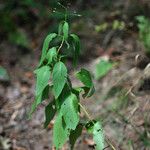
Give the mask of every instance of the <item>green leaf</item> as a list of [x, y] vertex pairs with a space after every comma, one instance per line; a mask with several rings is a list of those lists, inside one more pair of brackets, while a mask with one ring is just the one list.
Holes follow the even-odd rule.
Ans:
[[94, 125], [93, 132], [93, 138], [96, 145], [96, 150], [103, 150], [105, 148], [104, 143], [104, 136], [102, 127], [100, 122], [96, 122]]
[[100, 60], [100, 62], [96, 65], [95, 76], [95, 77], [97, 80], [102, 78], [104, 76], [113, 68], [114, 64], [115, 63], [112, 63], [106, 60]]
[[56, 47], [52, 47], [52, 48], [48, 50], [46, 57], [46, 58], [48, 61], [47, 65], [48, 64], [50, 64], [54, 61], [53, 60], [57, 58], [57, 56]]
[[0, 66], [0, 81], [8, 81], [9, 80], [9, 76], [6, 69]]
[[63, 62], [59, 62], [57, 63], [56, 63], [53, 69], [52, 76], [53, 86], [53, 90], [55, 98], [57, 99], [61, 93], [67, 80], [67, 69], [64, 63]]
[[146, 53], [148, 53], [149, 55], [150, 51], [150, 20], [144, 16], [137, 16], [136, 18], [138, 22], [137, 27], [138, 25], [139, 31], [139, 37], [143, 44], [144, 44]]
[[76, 95], [71, 93], [64, 101], [62, 104], [60, 111], [62, 114], [67, 127], [69, 129], [75, 130], [76, 127], [79, 121], [78, 108], [78, 100], [76, 96]]
[[80, 40], [78, 36], [74, 34], [72, 34], [70, 35], [73, 40], [73, 43], [74, 47], [73, 45], [74, 49], [74, 61], [73, 59], [74, 63], [73, 61], [75, 67], [77, 63], [79, 56], [81, 47], [80, 49]]
[[90, 97], [94, 94], [95, 90], [94, 85], [92, 81], [92, 78], [89, 72], [90, 71], [84, 70], [86, 69], [81, 69], [77, 74], [76, 72], [76, 76], [85, 86], [81, 88], [84, 90], [84, 94], [83, 95], [82, 94], [83, 98], [88, 97]]
[[64, 21], [63, 21], [61, 22], [60, 23], [58, 29], [58, 35], [61, 35], [62, 34]]
[[37, 96], [34, 101], [31, 107], [31, 109], [29, 113], [29, 119], [30, 119], [32, 114], [35, 110], [38, 105], [44, 100], [48, 98], [49, 94], [49, 85], [47, 85], [43, 91], [42, 94]]
[[20, 30], [16, 31], [9, 33], [9, 37], [8, 37], [10, 42], [12, 42], [14, 44], [25, 47], [29, 47], [29, 42], [28, 38], [26, 34], [26, 32], [21, 32], [23, 31]]
[[67, 44], [67, 49], [71, 48], [70, 47], [70, 44], [67, 42], [69, 41], [65, 41], [66, 46]]
[[90, 97], [94, 94], [95, 90], [94, 84], [92, 87], [91, 85], [91, 88], [86, 87], [82, 87], [84, 91], [83, 98]]
[[55, 98], [56, 103], [56, 107], [59, 112], [60, 109], [62, 104], [65, 100], [71, 93], [70, 87], [69, 87], [67, 83], [66, 83], [63, 89], [61, 94], [60, 95], [56, 100]]
[[69, 138], [70, 146], [71, 144], [71, 149], [73, 149], [75, 143], [78, 138], [81, 134], [82, 133], [83, 125], [82, 124], [78, 124], [78, 125], [75, 130], [71, 130]]
[[76, 73], [76, 77], [87, 87], [91, 88], [93, 85], [92, 79], [90, 74], [89, 71], [88, 71], [85, 69], [81, 69], [80, 71]]
[[[45, 95], [43, 98], [43, 93], [44, 95], [49, 92], [49, 86], [47, 87], [49, 79], [50, 79], [50, 67], [48, 66], [44, 66], [34, 71], [37, 77], [36, 86], [35, 96], [35, 100], [32, 106], [31, 111], [30, 113], [34, 113], [33, 112], [36, 108], [43, 100], [45, 97]], [[45, 89], [45, 93], [44, 91]]]
[[68, 38], [69, 30], [69, 26], [67, 22], [65, 20], [63, 27], [63, 31], [64, 39], [67, 40]]
[[45, 38], [42, 50], [42, 55], [40, 61], [39, 66], [41, 66], [46, 57], [47, 51], [49, 47], [49, 43], [58, 35], [56, 33], [52, 33], [50, 34]]
[[62, 115], [63, 114], [59, 113], [56, 119], [54, 124], [53, 135], [53, 141], [55, 146], [57, 150], [63, 146], [63, 145], [66, 141], [69, 136], [69, 131], [66, 127], [66, 125], [62, 117]]
[[34, 73], [35, 73], [37, 77], [36, 88], [36, 96], [41, 95], [41, 94], [46, 86], [48, 85], [48, 82], [50, 78], [50, 67], [48, 66], [44, 66], [34, 71]]
[[75, 87], [77, 88], [72, 88], [72, 93], [73, 93], [79, 98], [81, 92], [85, 90], [81, 87]]
[[46, 119], [44, 124], [44, 128], [46, 128], [49, 124], [50, 122], [53, 118], [56, 112], [55, 101], [50, 102], [46, 107], [45, 110], [45, 115]]
[[85, 125], [87, 126], [85, 126], [88, 132], [88, 133], [93, 134], [93, 139], [96, 145], [96, 150], [103, 150], [104, 148], [104, 136], [102, 127], [100, 122], [93, 120], [91, 121], [90, 121]]
[[90, 132], [90, 134], [94, 132], [93, 131], [94, 123], [97, 121], [94, 120], [90, 120], [92, 121], [87, 122], [85, 126], [89, 134]]

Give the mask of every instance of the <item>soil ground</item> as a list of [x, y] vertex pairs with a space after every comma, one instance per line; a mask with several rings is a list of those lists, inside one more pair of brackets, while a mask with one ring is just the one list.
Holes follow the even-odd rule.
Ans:
[[[86, 108], [92, 117], [102, 121], [103, 126], [106, 139], [106, 150], [112, 149], [109, 143], [110, 143], [114, 146], [116, 150], [150, 150], [150, 68], [148, 65], [150, 62], [150, 57], [145, 54], [144, 48], [138, 37], [138, 33], [133, 21], [126, 23], [125, 29], [121, 30], [113, 30], [109, 28], [105, 31], [100, 33], [95, 31], [95, 26], [100, 24], [102, 22], [107, 22], [111, 24], [115, 19], [123, 20], [129, 14], [119, 13], [120, 9], [123, 6], [125, 12], [129, 12], [128, 10], [133, 10], [133, 8], [127, 7], [129, 5], [121, 0], [116, 3], [112, 4], [112, 8], [107, 9], [104, 7], [97, 5], [93, 2], [88, 9], [93, 9], [92, 14], [93, 12], [94, 17], [82, 17], [72, 22], [72, 31], [79, 33], [83, 44], [83, 51], [80, 58], [77, 70], [83, 67], [87, 68], [94, 74], [96, 64], [102, 57], [106, 57], [116, 63], [115, 67], [104, 77], [100, 80], [94, 80], [96, 91], [95, 95], [91, 98], [82, 100], [82, 103]], [[51, 122], [48, 129], [43, 129], [44, 117], [44, 110], [45, 102], [38, 107], [31, 120], [27, 120], [27, 115], [34, 99], [35, 79], [33, 71], [37, 66], [41, 51], [42, 40], [43, 40], [46, 34], [46, 30], [44, 29], [37, 33], [38, 37], [30, 35], [31, 45], [30, 44], [32, 50], [27, 51], [27, 50], [14, 45], [4, 40], [0, 45], [0, 64], [6, 68], [10, 77], [10, 81], [6, 82], [0, 81], [0, 149], [5, 150], [9, 149], [16, 150], [52, 150], [52, 129], [54, 121]], [[91, 136], [88, 135], [84, 129], [83, 133], [75, 145], [75, 149], [84, 150], [90, 150], [94, 149], [94, 144]], [[74, 77], [74, 71], [71, 67], [71, 60], [69, 60], [68, 65], [70, 69], [70, 75], [74, 85], [78, 85], [79, 84]], [[64, 145], [63, 150], [68, 150], [68, 143]], [[130, 11], [130, 16], [135, 15], [134, 12]], [[81, 113], [81, 117], [84, 118], [84, 113]]]

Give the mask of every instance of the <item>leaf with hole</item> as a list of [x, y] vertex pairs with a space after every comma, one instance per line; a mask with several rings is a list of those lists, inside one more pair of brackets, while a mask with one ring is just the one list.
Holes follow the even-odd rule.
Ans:
[[104, 145], [104, 136], [101, 123], [99, 121], [91, 120], [93, 121], [89, 121], [85, 126], [88, 132], [88, 133], [93, 134], [93, 139], [96, 145], [96, 147], [95, 145], [96, 150], [103, 150], [105, 146]]
[[102, 127], [100, 122], [96, 122], [94, 125], [93, 130], [93, 138], [96, 145], [96, 150], [103, 150], [105, 148], [104, 143], [104, 136]]
[[89, 134], [93, 133], [94, 128], [93, 130], [94, 124], [97, 122], [95, 120], [91, 120], [87, 122], [85, 126], [86, 130], [87, 128], [88, 133], [91, 133]]
[[64, 63], [63, 62], [59, 62], [55, 64], [53, 70], [52, 74], [53, 88], [54, 95], [56, 99], [58, 98], [62, 91], [67, 80], [67, 69]]

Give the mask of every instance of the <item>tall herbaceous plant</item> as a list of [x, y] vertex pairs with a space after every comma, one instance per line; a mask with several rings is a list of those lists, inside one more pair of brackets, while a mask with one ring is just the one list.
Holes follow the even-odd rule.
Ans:
[[[53, 94], [53, 98], [45, 108], [45, 120], [44, 127], [47, 128], [51, 120], [56, 116], [53, 128], [53, 144], [56, 149], [60, 149], [68, 139], [70, 144], [71, 149], [73, 149], [75, 143], [78, 138], [82, 133], [83, 128], [87, 129], [87, 133], [93, 134], [93, 139], [95, 143], [95, 148], [98, 150], [104, 150], [104, 139], [102, 127], [100, 122], [92, 119], [91, 118], [83, 106], [81, 105], [80, 100], [81, 97], [86, 98], [91, 97], [95, 91], [90, 72], [83, 68], [75, 74], [76, 78], [82, 82], [83, 86], [79, 87], [73, 87], [71, 82], [65, 62], [69, 56], [63, 53], [67, 48], [73, 56], [73, 66], [76, 66], [79, 57], [80, 51], [80, 41], [79, 37], [75, 34], [69, 32], [69, 25], [67, 21], [67, 17], [65, 17], [64, 21], [60, 22], [57, 33], [50, 33], [45, 39], [43, 45], [41, 57], [38, 67], [34, 72], [36, 76], [36, 81], [35, 100], [32, 105], [30, 115], [34, 112], [38, 105], [43, 101], [49, 98], [49, 93]], [[80, 118], [81, 108], [87, 116], [87, 121], [83, 122]], [[56, 44], [50, 44], [52, 43], [58, 43]]]

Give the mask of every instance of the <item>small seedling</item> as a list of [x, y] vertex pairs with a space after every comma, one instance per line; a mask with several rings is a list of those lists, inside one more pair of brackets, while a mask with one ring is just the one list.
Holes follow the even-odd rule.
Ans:
[[125, 29], [126, 27], [125, 22], [123, 21], [115, 20], [111, 23], [105, 22], [99, 25], [96, 25], [95, 27], [95, 31], [101, 33], [99, 32], [104, 32], [108, 30], [109, 29], [113, 30], [117, 30], [121, 31]]
[[0, 81], [9, 81], [9, 76], [6, 69], [1, 66], [0, 67]]
[[[41, 58], [38, 67], [34, 72], [37, 78], [36, 83], [35, 101], [33, 102], [31, 110], [30, 115], [34, 112], [38, 105], [42, 103], [42, 101], [48, 99], [50, 92], [53, 96], [53, 98], [45, 108], [45, 120], [44, 127], [47, 128], [51, 120], [56, 116], [53, 129], [53, 143], [56, 149], [61, 148], [68, 139], [72, 150], [77, 139], [81, 134], [83, 128], [86, 128], [88, 132], [93, 134], [93, 139], [95, 143], [95, 148], [98, 150], [104, 150], [104, 139], [102, 127], [100, 122], [92, 119], [91, 118], [83, 106], [81, 105], [80, 100], [81, 96], [85, 98], [92, 96], [94, 92], [94, 86], [90, 72], [83, 68], [75, 74], [76, 78], [82, 82], [84, 86], [78, 87], [73, 87], [71, 82], [65, 62], [68, 56], [67, 54], [63, 55], [62, 53], [67, 49], [72, 49], [73, 61], [74, 66], [76, 66], [80, 51], [80, 42], [79, 37], [75, 34], [69, 34], [69, 25], [65, 18], [65, 21], [63, 21], [59, 24], [58, 33], [52, 33], [47, 36], [45, 40], [43, 45]], [[80, 117], [81, 109], [84, 111], [88, 118], [88, 120], [84, 123], [80, 121]], [[58, 41], [56, 46], [50, 46], [54, 41]]]
[[137, 27], [138, 25], [139, 31], [139, 35], [140, 39], [144, 45], [146, 52], [146, 53], [150, 54], [150, 20], [144, 16], [140, 16], [136, 17], [136, 18], [138, 22]]
[[98, 80], [105, 76], [115, 65], [116, 64], [109, 61], [110, 60], [100, 59], [98, 63], [96, 64], [95, 71], [95, 78]]

